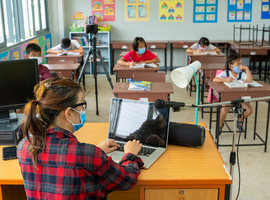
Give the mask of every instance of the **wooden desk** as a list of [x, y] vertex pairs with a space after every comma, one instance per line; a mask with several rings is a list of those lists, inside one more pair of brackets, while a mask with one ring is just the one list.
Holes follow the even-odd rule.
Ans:
[[[196, 148], [185, 147], [173, 145], [169, 145], [166, 151], [148, 170], [142, 169], [141, 174], [139, 175], [137, 184], [132, 190], [115, 192], [108, 195], [108, 200], [120, 200], [118, 199], [141, 200], [160, 199], [165, 200], [178, 199], [186, 197], [185, 199], [208, 200], [224, 200], [225, 188], [225, 184], [231, 184], [230, 176], [227, 174], [223, 166], [225, 165], [218, 151], [210, 134], [206, 128], [206, 136], [204, 146]], [[0, 200], [7, 200], [24, 199], [23, 196], [25, 196], [23, 185], [23, 181], [19, 165], [17, 160], [3, 161], [1, 158], [0, 163]], [[106, 139], [108, 134], [108, 123], [86, 123], [80, 130], [76, 132], [76, 136], [80, 142], [90, 143], [97, 145]], [[199, 121], [198, 125], [206, 127], [205, 123]], [[179, 191], [183, 190], [184, 194], [180, 196]], [[2, 147], [0, 147], [0, 155], [2, 155]], [[168, 196], [163, 196], [169, 194]]]
[[[200, 73], [201, 75], [199, 77], [199, 83], [200, 81], [200, 77], [202, 77], [201, 94], [201, 103], [204, 104], [204, 93], [205, 81], [206, 77], [210, 77], [210, 72], [213, 71], [215, 75], [216, 73], [216, 71], [219, 70], [225, 70], [226, 66], [225, 67], [225, 63], [203, 63], [200, 69]], [[205, 109], [201, 108], [202, 113], [201, 116], [203, 119], [204, 110]]]
[[[165, 73], [167, 70], [167, 45], [168, 41], [154, 41], [148, 40], [147, 42], [146, 40], [147, 47], [149, 50], [154, 49], [164, 49], [164, 59]], [[113, 58], [112, 63], [114, 63], [114, 50], [117, 49], [126, 49], [127, 51], [131, 51], [133, 48], [133, 41], [111, 41], [111, 42], [112, 58]]]
[[116, 84], [115, 82], [114, 88], [112, 92], [116, 95], [117, 98], [121, 98], [128, 99], [138, 100], [141, 98], [148, 98], [148, 101], [153, 102], [157, 99], [162, 99], [166, 101], [169, 101], [170, 99], [170, 94], [173, 94], [173, 90], [172, 83], [162, 82], [152, 82], [151, 84], [151, 88], [149, 91], [143, 90], [128, 90], [129, 84], [129, 82], [117, 82]]
[[82, 61], [83, 59], [83, 54], [77, 55], [69, 55], [57, 56], [57, 54], [49, 54], [45, 56], [47, 59], [47, 64], [58, 64], [63, 62], [64, 63], [78, 63]]
[[50, 71], [54, 71], [58, 76], [59, 77], [68, 77], [73, 79], [73, 81], [76, 73], [76, 70], [78, 70], [80, 66], [80, 64], [78, 63], [74, 64], [44, 64], [44, 66], [46, 66]]
[[[119, 56], [122, 57], [128, 53], [128, 51], [122, 51]], [[151, 52], [155, 55], [158, 56], [158, 52]]]
[[197, 60], [197, 61], [201, 61], [199, 60], [203, 57], [215, 57], [219, 58], [221, 57], [225, 58], [224, 57], [227, 55], [221, 52], [216, 55], [210, 55], [196, 54], [191, 53], [193, 52], [189, 52], [187, 53], [186, 53], [188, 57], [191, 57], [192, 61], [193, 62]]
[[[171, 41], [170, 42], [170, 49], [171, 53], [170, 60], [171, 63], [170, 64], [171, 72], [173, 69], [173, 49], [186, 49], [193, 45], [194, 43], [198, 43], [198, 40], [173, 40]], [[226, 53], [227, 55], [228, 53], [228, 41], [216, 40], [214, 40], [210, 42], [211, 44], [216, 46], [217, 47], [222, 49], [223, 48], [227, 50]]]
[[[252, 98], [256, 98], [261, 97], [270, 96], [270, 86], [260, 81], [257, 82], [263, 85], [263, 87], [258, 87], [236, 88], [230, 88], [223, 83], [219, 83], [209, 82], [209, 85], [212, 89], [211, 93], [215, 95], [217, 99], [221, 102], [229, 101], [238, 99], [240, 97], [245, 96], [249, 96]], [[265, 140], [264, 140], [258, 135], [256, 131], [257, 117], [258, 102], [256, 102], [255, 112], [254, 129], [253, 138], [254, 140], [256, 135], [259, 139], [263, 142], [259, 144], [240, 144], [240, 146], [256, 146], [261, 145], [265, 146], [264, 151], [266, 152], [267, 148], [268, 130], [269, 122], [269, 118], [270, 104], [268, 101], [268, 112], [266, 118], [266, 129]], [[220, 145], [219, 142], [219, 129], [220, 111], [220, 107], [217, 108], [216, 121], [216, 141], [217, 147], [222, 146], [232, 146], [230, 145]], [[210, 108], [210, 113], [209, 128], [211, 131], [212, 119], [212, 108]], [[247, 129], [247, 123], [245, 126], [245, 132]], [[211, 103], [212, 101], [212, 94], [211, 96]]]
[[159, 67], [155, 68], [132, 68], [125, 66], [117, 64], [116, 63], [113, 69], [116, 73], [116, 82], [120, 82], [119, 81], [120, 78], [124, 79], [129, 78], [133, 78], [133, 73], [136, 72], [137, 72], [154, 73], [160, 70], [159, 64], [156, 65]]

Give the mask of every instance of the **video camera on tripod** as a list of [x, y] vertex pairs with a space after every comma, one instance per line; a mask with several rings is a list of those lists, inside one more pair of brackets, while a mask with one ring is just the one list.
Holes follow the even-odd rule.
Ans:
[[93, 68], [93, 76], [95, 80], [95, 86], [96, 104], [96, 115], [99, 115], [98, 106], [98, 97], [97, 78], [97, 57], [98, 57], [106, 75], [108, 81], [112, 89], [113, 89], [113, 85], [107, 69], [106, 68], [104, 64], [103, 59], [101, 55], [101, 51], [97, 48], [97, 40], [96, 35], [98, 32], [98, 25], [94, 22], [95, 20], [95, 16], [90, 16], [89, 19], [88, 25], [86, 25], [85, 31], [88, 35], [90, 32], [91, 36], [91, 39], [89, 40], [91, 43], [91, 48], [88, 52], [81, 71], [79, 76], [77, 80], [78, 85], [85, 71], [86, 65], [87, 64], [91, 54], [92, 54]]

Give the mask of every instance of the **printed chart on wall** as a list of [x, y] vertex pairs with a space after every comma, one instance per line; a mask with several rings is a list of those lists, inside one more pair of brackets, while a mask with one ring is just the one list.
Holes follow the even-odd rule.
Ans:
[[269, 9], [270, 5], [270, 1], [268, 0], [262, 0], [262, 7], [261, 11], [262, 9], [261, 15], [261, 19], [270, 19], [270, 10]]
[[194, 0], [193, 17], [193, 23], [217, 23], [218, 11], [218, 0]]
[[183, 22], [184, 18], [184, 0], [160, 0], [159, 3], [159, 21], [162, 22]]
[[228, 11], [227, 22], [251, 22], [252, 16], [252, 0], [228, 0]]
[[92, 3], [92, 15], [94, 15], [96, 16], [98, 21], [115, 21], [115, 0], [93, 0]]
[[125, 0], [125, 21], [149, 21], [149, 1], [151, 0]]

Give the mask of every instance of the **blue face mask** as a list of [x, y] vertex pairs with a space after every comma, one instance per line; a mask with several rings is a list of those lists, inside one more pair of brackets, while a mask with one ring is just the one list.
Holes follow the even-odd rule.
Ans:
[[239, 70], [239, 67], [233, 66], [233, 69], [232, 70], [237, 73], [243, 72], [241, 71], [243, 70]]
[[63, 47], [63, 51], [68, 50], [70, 50], [72, 48], [70, 47], [66, 49], [64, 48]]
[[84, 124], [86, 120], [86, 113], [84, 109], [84, 111], [80, 111], [80, 112], [72, 108], [71, 109], [73, 110], [79, 113], [80, 113], [80, 118], [81, 122], [79, 124], [75, 124], [73, 123], [68, 119], [67, 120], [72, 124], [73, 128], [73, 133], [80, 129]]
[[138, 50], [139, 55], [140, 54], [144, 54], [146, 50], [146, 47], [143, 48], [139, 49]]

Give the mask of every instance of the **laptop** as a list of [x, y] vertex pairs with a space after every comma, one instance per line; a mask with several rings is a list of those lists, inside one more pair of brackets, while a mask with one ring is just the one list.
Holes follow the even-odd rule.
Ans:
[[134, 139], [138, 140], [142, 143], [142, 147], [138, 155], [142, 159], [144, 163], [143, 168], [149, 168], [166, 150], [168, 142], [169, 123], [170, 109], [166, 107], [161, 109], [156, 109], [153, 102], [147, 102], [115, 98], [111, 98], [111, 102], [109, 120], [109, 128], [108, 139], [112, 139], [116, 141], [120, 146], [120, 148], [106, 155], [111, 156], [114, 161], [118, 163], [122, 158], [125, 155], [124, 150], [124, 144], [130, 140]]

